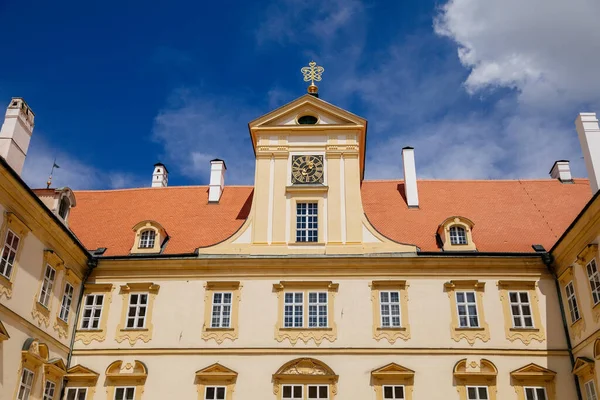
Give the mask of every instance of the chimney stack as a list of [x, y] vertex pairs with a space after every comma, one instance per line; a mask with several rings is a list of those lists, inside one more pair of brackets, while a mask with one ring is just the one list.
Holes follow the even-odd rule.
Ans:
[[209, 187], [209, 195], [208, 199], [209, 203], [218, 203], [222, 194], [224, 187], [224, 178], [226, 169], [225, 162], [219, 159], [211, 160], [211, 167]]
[[21, 175], [34, 126], [34, 114], [24, 100], [17, 97], [12, 99], [6, 111], [4, 123], [0, 129], [0, 154], [18, 175]]
[[600, 182], [600, 128], [595, 113], [580, 113], [575, 122], [576, 128], [585, 162], [592, 193], [595, 194], [598, 190], [598, 185]]
[[152, 180], [152, 187], [167, 187], [168, 183], [168, 171], [165, 165], [161, 163], [156, 163], [154, 166], [154, 170]]
[[571, 173], [569, 161], [567, 160], [557, 160], [554, 164], [551, 170], [550, 169], [550, 174], [552, 179], [557, 179], [563, 183], [572, 183], [573, 181]]
[[414, 148], [410, 147], [405, 147], [402, 149], [402, 153], [404, 176], [404, 186], [406, 202], [409, 208], [418, 208], [419, 204], [418, 195], [416, 172], [414, 153]]

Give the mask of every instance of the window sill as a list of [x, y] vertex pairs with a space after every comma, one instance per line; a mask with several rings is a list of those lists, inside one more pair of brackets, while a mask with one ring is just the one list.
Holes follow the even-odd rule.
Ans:
[[320, 327], [297, 327], [299, 328], [291, 327], [283, 327], [278, 329], [281, 331], [331, 331], [334, 329], [330, 327], [324, 327], [326, 328]]
[[570, 327], [575, 327], [573, 326], [577, 325], [583, 321], [583, 318], [581, 317], [575, 321], [571, 323], [570, 322]]
[[538, 332], [541, 331], [537, 328], [521, 328], [513, 327], [508, 330], [515, 332]]
[[235, 329], [231, 327], [226, 328], [208, 327], [210, 328], [205, 328], [205, 331], [210, 332], [223, 332], [234, 331]]
[[326, 244], [323, 242], [299, 242], [295, 241], [293, 242], [289, 242], [288, 245], [295, 246], [323, 246]]
[[457, 331], [483, 331], [487, 328], [481, 327], [455, 327], [454, 329]]
[[105, 330], [97, 328], [90, 329], [80, 328], [75, 332], [80, 332], [84, 333], [91, 332], [89, 333], [98, 332], [102, 332]]
[[[12, 286], [12, 281], [4, 275], [0, 274], [0, 284], [6, 286]], [[14, 266], [13, 267], [14, 269]]]
[[42, 303], [38, 301], [37, 300], [37, 304], [42, 307], [43, 307], [44, 311], [50, 312], [49, 311], [51, 310], [47, 307], [49, 306], [47, 306]]
[[148, 328], [123, 328], [119, 330], [123, 332], [130, 331], [137, 331], [142, 332], [149, 331]]
[[381, 331], [385, 332], [387, 331], [396, 332], [394, 331], [403, 332], [407, 330], [407, 328], [405, 327], [379, 327], [378, 326], [377, 331]]
[[68, 321], [66, 321], [57, 316], [56, 321], [57, 319], [57, 322], [65, 327], [68, 327]]
[[328, 186], [323, 184], [295, 184], [291, 186], [286, 186], [286, 193], [293, 192], [328, 192]]

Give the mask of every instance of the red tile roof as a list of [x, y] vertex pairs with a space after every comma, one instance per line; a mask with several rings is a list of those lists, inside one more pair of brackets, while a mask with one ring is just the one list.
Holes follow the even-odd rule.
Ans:
[[[555, 180], [482, 181], [418, 180], [420, 208], [408, 210], [403, 195], [403, 181], [364, 181], [362, 185], [362, 200], [366, 215], [375, 228], [392, 240], [416, 245], [423, 251], [439, 251], [436, 240], [436, 232], [440, 223], [450, 216], [463, 216], [474, 222], [473, 239], [480, 252], [532, 252], [531, 244], [542, 244], [548, 251], [592, 196], [588, 180], [576, 179], [574, 184], [563, 184]], [[208, 187], [204, 186], [149, 188], [102, 191], [76, 191], [77, 206], [70, 211], [69, 226], [89, 250], [106, 247], [105, 255], [128, 255], [134, 240], [133, 226], [144, 220], [155, 220], [165, 228], [170, 238], [164, 250], [165, 254], [193, 253], [196, 248], [213, 245], [229, 237], [238, 230], [249, 213], [253, 191], [252, 187], [226, 186], [219, 204], [208, 204]]]

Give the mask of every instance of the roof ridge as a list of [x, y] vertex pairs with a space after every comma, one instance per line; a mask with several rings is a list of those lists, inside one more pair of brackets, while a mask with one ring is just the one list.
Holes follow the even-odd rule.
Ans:
[[[521, 179], [517, 178], [513, 179], [441, 179], [428, 178], [424, 179], [417, 179], [417, 182], [474, 182], [481, 183], [510, 182], [554, 182], [556, 179], [548, 178], [543, 178]], [[404, 182], [404, 179], [366, 179], [362, 182]], [[574, 181], [582, 181], [589, 182], [589, 178], [573, 178]]]
[[[209, 189], [209, 185], [189, 185], [185, 186], [171, 186], [158, 188], [154, 187], [123, 188], [115, 189], [92, 189], [76, 190], [72, 191], [75, 193], [90, 192], [88, 193], [111, 192], [136, 191], [147, 190], [155, 190], [178, 189], [203, 188]], [[253, 188], [253, 185], [226, 185], [225, 188]]]

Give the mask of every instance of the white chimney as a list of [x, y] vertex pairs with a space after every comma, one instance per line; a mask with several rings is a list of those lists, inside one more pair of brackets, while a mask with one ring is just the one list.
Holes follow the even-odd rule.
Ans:
[[598, 185], [600, 181], [600, 128], [595, 113], [580, 113], [575, 122], [576, 128], [585, 162], [593, 195], [598, 191]]
[[0, 154], [7, 162], [17, 174], [21, 175], [28, 149], [34, 125], [34, 115], [24, 99], [20, 98], [12, 98], [12, 99], [6, 111], [4, 122], [0, 130]]
[[418, 208], [419, 204], [418, 196], [416, 172], [414, 153], [414, 148], [410, 147], [405, 147], [402, 149], [402, 153], [404, 176], [404, 185], [406, 201], [409, 208]]
[[211, 167], [209, 187], [209, 195], [208, 199], [209, 203], [218, 203], [222, 194], [224, 187], [224, 177], [226, 169], [225, 162], [219, 159], [211, 160]]
[[550, 174], [552, 179], [557, 179], [561, 182], [566, 183], [572, 183], [573, 181], [571, 173], [569, 161], [567, 160], [557, 160], [554, 164], [551, 170], [550, 169]]
[[167, 187], [168, 183], [168, 171], [165, 165], [161, 163], [156, 163], [154, 166], [154, 170], [152, 180], [152, 187]]

